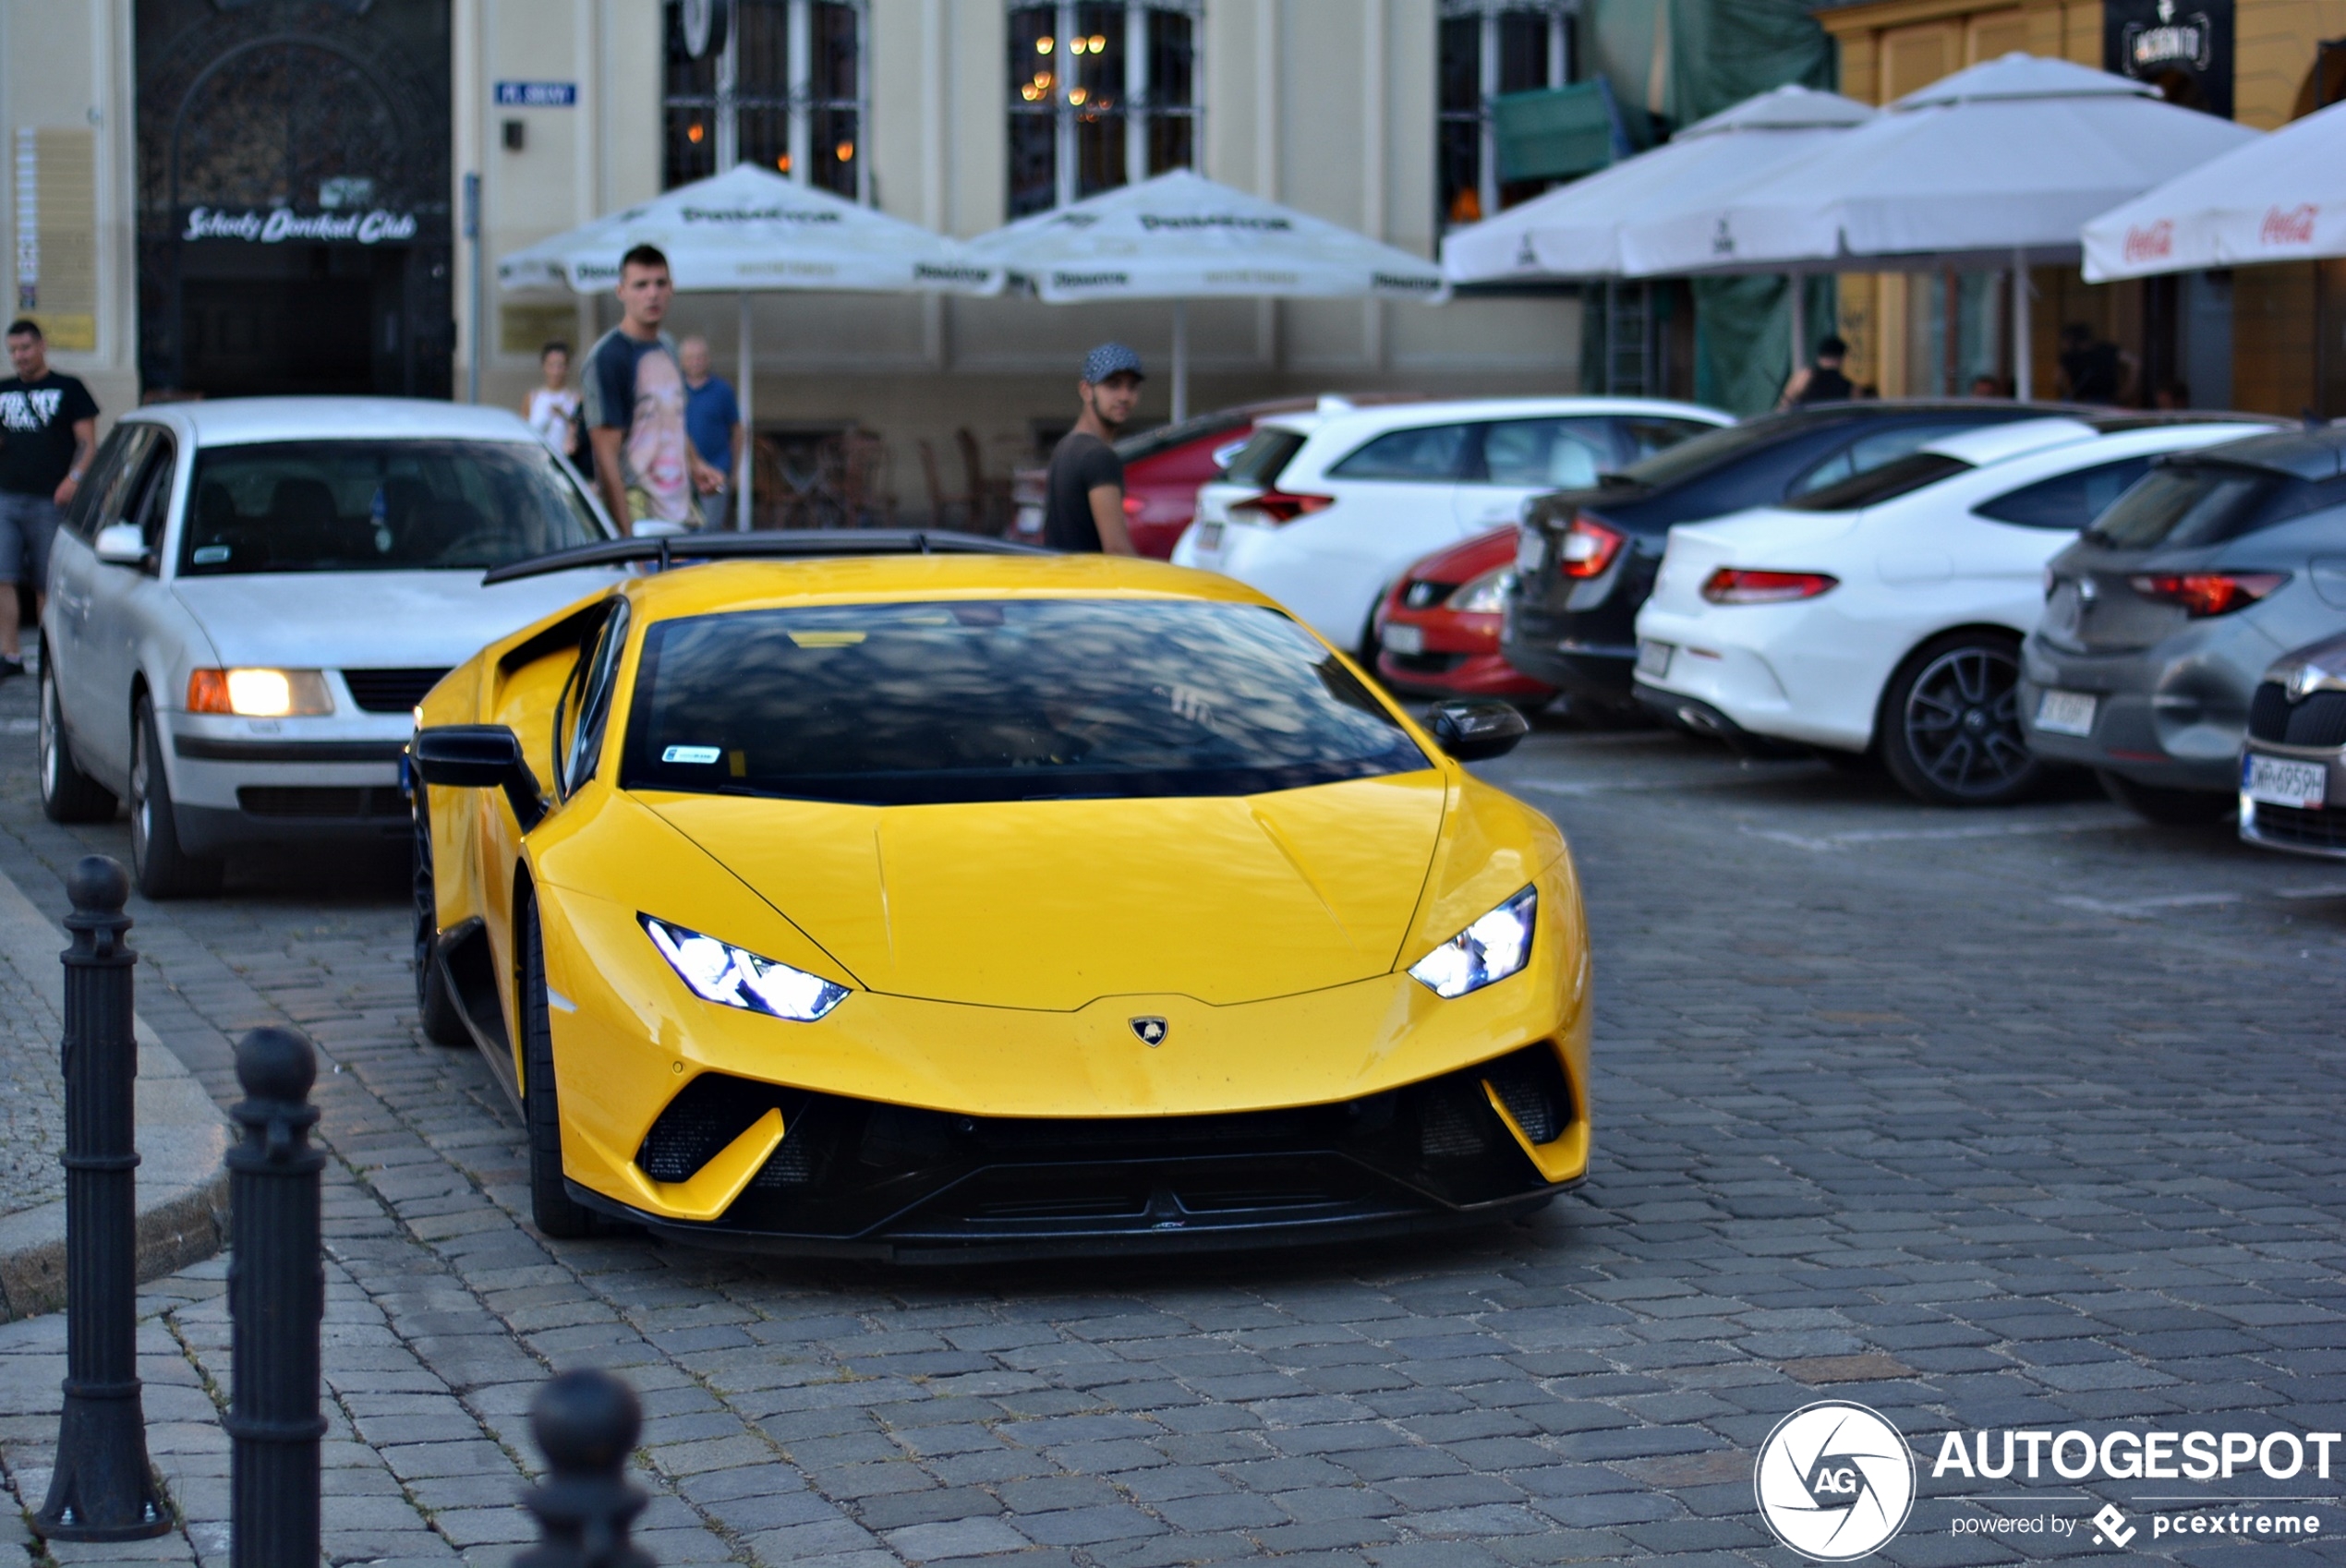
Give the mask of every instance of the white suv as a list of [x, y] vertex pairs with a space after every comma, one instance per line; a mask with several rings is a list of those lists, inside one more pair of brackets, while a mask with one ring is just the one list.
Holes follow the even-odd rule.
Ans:
[[510, 412], [419, 401], [345, 398], [260, 398], [149, 406], [126, 415], [108, 436], [53, 549], [40, 655], [39, 761], [43, 808], [54, 821], [102, 820], [128, 805], [136, 883], [151, 898], [214, 888], [226, 850], [255, 842], [410, 833], [400, 767], [415, 706], [446, 671], [488, 643], [608, 584], [616, 568], [584, 569], [484, 587], [483, 569], [617, 535], [579, 478]]
[[1335, 645], [1372, 655], [1372, 614], [1386, 588], [1415, 561], [1467, 537], [1518, 521], [1524, 501], [1542, 493], [1596, 485], [1599, 476], [1692, 435], [1735, 422], [1728, 414], [1691, 404], [1616, 396], [1465, 400], [1277, 416], [1264, 420], [1221, 477], [1201, 488], [1196, 520], [1174, 549], [1173, 562], [1223, 573], [1273, 596]]

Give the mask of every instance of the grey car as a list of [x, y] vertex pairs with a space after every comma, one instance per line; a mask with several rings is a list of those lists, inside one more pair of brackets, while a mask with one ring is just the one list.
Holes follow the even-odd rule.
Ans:
[[2346, 633], [2293, 651], [2267, 669], [2251, 701], [2248, 736], [2239, 763], [2238, 829], [2243, 839], [2267, 848], [2346, 860]]
[[2045, 611], [2024, 646], [2019, 696], [2026, 744], [2046, 759], [2093, 767], [2112, 797], [2155, 821], [2211, 821], [2227, 813], [2238, 796], [2240, 755], [2253, 694], [2275, 658], [2346, 625], [2346, 428], [2328, 427], [2261, 436], [2163, 460], [2048, 565]]

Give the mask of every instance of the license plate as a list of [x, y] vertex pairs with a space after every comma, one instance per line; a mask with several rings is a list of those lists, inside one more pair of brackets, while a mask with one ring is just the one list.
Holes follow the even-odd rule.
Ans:
[[1639, 645], [1636, 668], [1639, 674], [1660, 678], [1667, 674], [1675, 645], [1662, 642], [1644, 639]]
[[1536, 529], [1526, 527], [1520, 530], [1517, 558], [1518, 571], [1528, 574], [1539, 573], [1544, 561], [1546, 543], [1544, 536]]
[[2251, 754], [2244, 759], [2243, 790], [2256, 802], [2304, 809], [2319, 809], [2325, 804], [2327, 768], [2321, 764], [2293, 761]]
[[2098, 698], [2093, 694], [2048, 690], [2041, 694], [2036, 722], [2038, 728], [2048, 732], [2076, 737], [2091, 736]]
[[1415, 656], [1423, 653], [1424, 645], [1422, 628], [1415, 624], [1402, 623], [1390, 623], [1384, 630], [1382, 640], [1385, 648], [1397, 654]]
[[1218, 522], [1202, 522], [1198, 525], [1197, 549], [1202, 551], [1215, 551], [1220, 549], [1224, 525]]

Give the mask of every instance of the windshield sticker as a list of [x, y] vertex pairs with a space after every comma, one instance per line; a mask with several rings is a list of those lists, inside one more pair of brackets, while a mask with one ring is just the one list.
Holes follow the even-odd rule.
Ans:
[[191, 561], [197, 565], [217, 564], [228, 561], [232, 553], [231, 547], [224, 545], [207, 545], [199, 547], [192, 552]]
[[[859, 631], [791, 630], [788, 634], [794, 645], [802, 648], [823, 648], [858, 645], [865, 640], [865, 633]], [[714, 754], [708, 760], [714, 760]]]
[[721, 749], [714, 746], [670, 745], [663, 750], [661, 762], [700, 765], [713, 764], [719, 761], [722, 754]]

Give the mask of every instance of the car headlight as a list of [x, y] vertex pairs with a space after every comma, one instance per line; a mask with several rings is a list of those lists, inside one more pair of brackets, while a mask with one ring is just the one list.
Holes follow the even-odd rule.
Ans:
[[846, 987], [692, 930], [641, 913], [638, 918], [652, 943], [694, 994], [706, 1000], [794, 1021], [814, 1021], [833, 1009], [849, 993]]
[[190, 713], [212, 713], [250, 718], [272, 718], [326, 715], [334, 710], [321, 670], [263, 668], [199, 669], [190, 673], [187, 707]]
[[1536, 887], [1527, 887], [1472, 923], [1410, 968], [1409, 974], [1444, 998], [1456, 998], [1518, 972], [1528, 960], [1534, 928], [1537, 902]]
[[1501, 613], [1505, 608], [1506, 595], [1512, 588], [1516, 573], [1512, 565], [1481, 573], [1453, 592], [1445, 602], [1447, 609], [1463, 613]]

